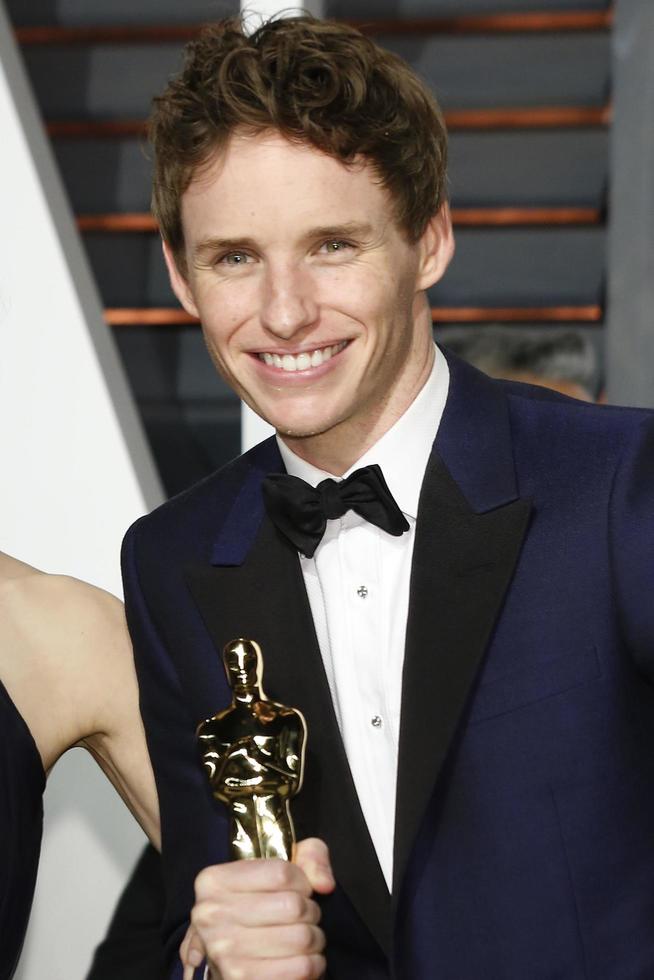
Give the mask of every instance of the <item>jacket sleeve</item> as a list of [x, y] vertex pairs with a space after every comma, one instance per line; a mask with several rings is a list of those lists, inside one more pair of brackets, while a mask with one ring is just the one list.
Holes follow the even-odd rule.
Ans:
[[[122, 562], [126, 612], [132, 641], [139, 686], [140, 705], [159, 798], [162, 836], [162, 866], [165, 891], [165, 911], [162, 925], [165, 959], [171, 980], [181, 980], [182, 974], [178, 951], [186, 930], [194, 898], [194, 880], [199, 870], [219, 859], [211, 845], [216, 836], [216, 815], [199, 761], [195, 735], [197, 720], [190, 716], [174, 660], [146, 600], [139, 573], [139, 539], [143, 522], [137, 522], [128, 532], [123, 543]], [[195, 976], [201, 980], [204, 970], [199, 967]]]

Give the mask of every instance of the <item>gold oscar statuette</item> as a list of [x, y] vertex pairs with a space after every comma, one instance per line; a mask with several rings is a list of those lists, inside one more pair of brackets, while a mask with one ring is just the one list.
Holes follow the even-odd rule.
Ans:
[[291, 859], [295, 837], [289, 806], [290, 799], [297, 794], [302, 785], [306, 736], [306, 723], [301, 711], [267, 699], [262, 688], [263, 659], [258, 643], [241, 637], [226, 644], [223, 653], [224, 665], [233, 696], [231, 705], [199, 725], [197, 731], [204, 766], [214, 797], [228, 807], [230, 814], [230, 840], [232, 857], [236, 859], [271, 858]]

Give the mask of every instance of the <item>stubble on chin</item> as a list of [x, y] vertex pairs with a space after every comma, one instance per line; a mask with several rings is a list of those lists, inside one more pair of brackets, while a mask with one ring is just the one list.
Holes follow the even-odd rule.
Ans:
[[282, 426], [276, 427], [276, 432], [281, 437], [296, 440], [304, 440], [323, 435], [333, 427], [333, 424], [325, 424], [321, 426], [306, 427], [294, 427]]

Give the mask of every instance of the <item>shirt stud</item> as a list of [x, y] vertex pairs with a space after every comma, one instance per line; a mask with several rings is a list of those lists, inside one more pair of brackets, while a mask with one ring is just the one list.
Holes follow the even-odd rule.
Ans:
[[376, 715], [372, 717], [371, 722], [372, 726], [376, 728], [381, 728], [382, 726], [382, 718], [378, 715]]
[[362, 585], [358, 587], [357, 591], [357, 595], [362, 598], [366, 598], [368, 595], [368, 589], [364, 586], [366, 585]]

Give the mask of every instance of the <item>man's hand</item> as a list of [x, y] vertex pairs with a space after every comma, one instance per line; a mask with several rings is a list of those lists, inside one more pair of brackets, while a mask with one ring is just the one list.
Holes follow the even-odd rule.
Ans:
[[293, 863], [274, 859], [232, 862], [207, 868], [198, 875], [195, 885], [196, 901], [191, 918], [192, 925], [179, 951], [185, 966], [185, 980], [190, 977], [204, 953], [209, 963], [213, 980], [319, 980], [327, 967], [323, 953], [326, 938], [319, 927], [320, 909], [312, 899], [312, 893], [329, 894], [335, 887], [327, 846], [319, 839], [308, 839], [297, 844]]

